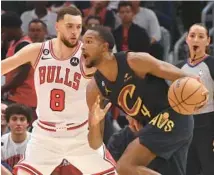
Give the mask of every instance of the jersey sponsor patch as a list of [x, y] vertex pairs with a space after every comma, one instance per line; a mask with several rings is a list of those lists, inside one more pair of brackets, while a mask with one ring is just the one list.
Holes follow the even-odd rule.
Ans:
[[47, 49], [44, 49], [43, 52], [44, 55], [47, 55], [51, 52]]
[[70, 64], [73, 66], [77, 66], [79, 63], [79, 59], [76, 57], [72, 57], [70, 61]]

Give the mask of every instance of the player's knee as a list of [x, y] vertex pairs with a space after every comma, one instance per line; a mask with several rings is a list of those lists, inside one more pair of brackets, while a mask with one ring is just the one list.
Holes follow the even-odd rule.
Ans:
[[16, 175], [32, 175], [32, 174], [22, 169], [18, 168], [17, 171]]

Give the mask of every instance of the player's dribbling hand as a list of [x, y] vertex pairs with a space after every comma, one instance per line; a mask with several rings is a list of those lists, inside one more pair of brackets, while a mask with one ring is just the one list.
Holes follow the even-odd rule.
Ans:
[[99, 124], [100, 121], [103, 120], [106, 114], [111, 106], [111, 103], [110, 102], [102, 109], [100, 105], [101, 105], [102, 101], [101, 97], [99, 96], [97, 96], [96, 100], [90, 112], [89, 121], [90, 125], [95, 125]]
[[200, 110], [200, 109], [204, 107], [204, 105], [206, 105], [208, 101], [209, 97], [209, 91], [206, 89], [204, 89], [204, 93], [203, 91], [202, 96], [204, 96], [205, 101], [204, 99], [200, 104], [198, 104], [195, 110], [196, 112]]

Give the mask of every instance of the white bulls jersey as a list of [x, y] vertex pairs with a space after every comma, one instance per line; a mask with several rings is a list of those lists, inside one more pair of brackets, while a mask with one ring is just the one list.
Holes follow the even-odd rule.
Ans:
[[22, 159], [26, 149], [27, 144], [30, 138], [30, 134], [31, 133], [27, 132], [27, 136], [25, 140], [21, 143], [16, 143], [12, 140], [11, 135], [11, 133], [8, 133], [2, 136], [1, 143], [1, 160], [5, 162], [13, 168], [13, 166], [17, 164], [20, 159]]
[[52, 39], [43, 43], [38, 58], [37, 58], [34, 76], [35, 87], [37, 96], [37, 111], [38, 119], [43, 121], [59, 123], [69, 123], [80, 124], [84, 122], [88, 119], [88, 109], [86, 101], [86, 87], [90, 79], [85, 76], [83, 68], [83, 64], [81, 58], [82, 51], [81, 50], [82, 44], [80, 41], [72, 56], [65, 60], [58, 60], [54, 53], [52, 43]]

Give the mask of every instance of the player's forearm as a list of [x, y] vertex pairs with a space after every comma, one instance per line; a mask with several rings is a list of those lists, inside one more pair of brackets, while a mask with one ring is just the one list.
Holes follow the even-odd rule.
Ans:
[[192, 77], [194, 75], [190, 74], [189, 74], [178, 68], [171, 64], [164, 62], [162, 62], [158, 68], [157, 68], [155, 72], [156, 76], [161, 77], [159, 78], [163, 78], [167, 80], [174, 81], [180, 78], [190, 76]]
[[102, 121], [100, 123], [95, 125], [90, 125], [89, 123], [89, 126], [88, 141], [91, 148], [96, 150], [97, 149], [103, 144], [103, 125], [104, 125]]

